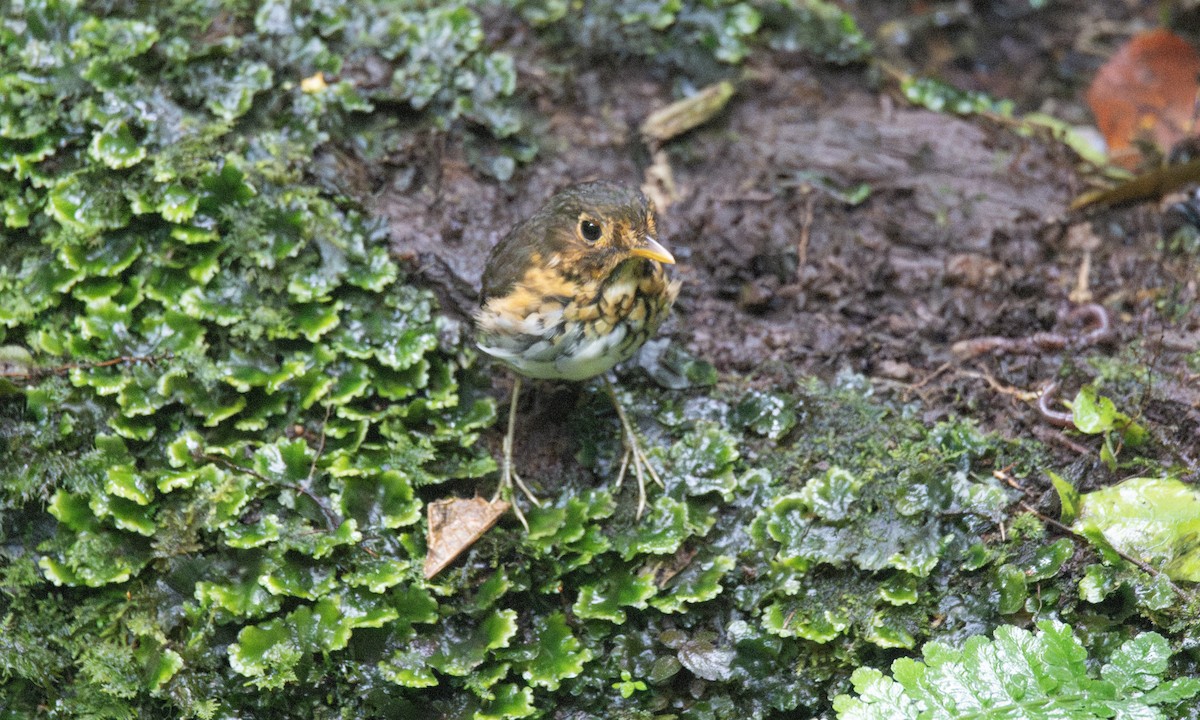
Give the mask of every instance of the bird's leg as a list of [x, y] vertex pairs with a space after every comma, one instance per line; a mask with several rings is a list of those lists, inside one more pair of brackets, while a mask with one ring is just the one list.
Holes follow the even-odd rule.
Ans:
[[640, 520], [646, 506], [645, 478], [647, 474], [656, 483], [665, 489], [665, 485], [641, 448], [634, 428], [629, 420], [615, 389], [610, 380], [606, 376], [603, 383], [612, 400], [623, 429], [624, 454], [615, 487], [620, 487], [627, 469], [631, 462], [637, 479], [639, 492], [636, 518]]
[[512, 494], [512, 485], [516, 484], [534, 506], [540, 507], [541, 503], [535, 495], [530, 491], [516, 471], [513, 463], [512, 452], [518, 400], [521, 387], [521, 376], [515, 376], [506, 433], [502, 447], [503, 456], [502, 461], [501, 478], [492, 502], [499, 498], [503, 497], [511, 503], [515, 514], [528, 532], [528, 522]]

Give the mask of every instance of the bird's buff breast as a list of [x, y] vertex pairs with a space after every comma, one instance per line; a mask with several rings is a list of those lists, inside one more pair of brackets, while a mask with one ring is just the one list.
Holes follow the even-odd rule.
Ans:
[[581, 286], [569, 282], [554, 270], [534, 269], [506, 295], [489, 299], [476, 316], [478, 347], [524, 376], [541, 379], [581, 380], [601, 374], [630, 357], [654, 333], [665, 318], [678, 292], [679, 281], [669, 281], [663, 268], [655, 263], [653, 272], [641, 274], [632, 265], [603, 285], [595, 282]]

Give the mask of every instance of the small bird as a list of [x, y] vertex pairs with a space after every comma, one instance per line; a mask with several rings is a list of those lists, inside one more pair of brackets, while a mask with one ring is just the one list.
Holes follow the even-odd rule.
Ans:
[[[640, 191], [609, 182], [586, 182], [561, 190], [533, 215], [518, 224], [492, 249], [483, 275], [480, 307], [475, 316], [477, 347], [516, 372], [503, 450], [501, 477], [496, 496], [511, 495], [514, 482], [535, 506], [541, 504], [514, 469], [512, 454], [515, 419], [522, 378], [582, 380], [601, 375], [631, 356], [654, 334], [667, 315], [679, 291], [679, 280], [670, 280], [663, 265], [675, 264], [674, 256], [658, 242], [653, 206]], [[637, 519], [645, 511], [645, 474], [663, 487], [662, 480], [648, 461], [610, 380], [604, 382], [623, 428], [624, 453], [617, 482], [619, 488], [631, 461], [639, 488]], [[528, 530], [528, 523], [516, 502], [512, 504], [519, 519]]]

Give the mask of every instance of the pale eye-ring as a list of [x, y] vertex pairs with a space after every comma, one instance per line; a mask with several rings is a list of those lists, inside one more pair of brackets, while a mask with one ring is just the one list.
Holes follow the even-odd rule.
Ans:
[[582, 220], [579, 227], [581, 236], [589, 243], [593, 243], [600, 239], [602, 232], [600, 225], [589, 220]]

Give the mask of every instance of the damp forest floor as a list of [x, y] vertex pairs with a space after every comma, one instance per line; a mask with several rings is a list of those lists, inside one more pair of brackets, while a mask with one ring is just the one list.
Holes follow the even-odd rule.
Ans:
[[[1159, 21], [1157, 5], [1076, 0], [967, 2], [634, 2], [260, 3], [87, 3], [47, 0], [4, 11], [0, 48], [0, 181], [6, 252], [0, 255], [0, 718], [140, 717], [739, 720], [997, 717], [1200, 717], [1200, 606], [1195, 534], [1167, 529], [1179, 574], [1121, 552], [1073, 521], [1079, 496], [1138, 476], [1189, 487], [1200, 481], [1200, 325], [1196, 235], [1165, 230], [1164, 202], [1079, 214], [1067, 207], [1096, 175], [1057, 139], [1012, 120], [1035, 110], [1086, 126], [1086, 82], [1124, 38]], [[647, 517], [634, 519], [635, 488], [613, 486], [621, 457], [620, 424], [596, 383], [525, 382], [516, 430], [515, 461], [546, 507], [527, 509], [529, 532], [509, 513], [434, 578], [422, 573], [431, 504], [493, 493], [512, 378], [473, 349], [470, 322], [488, 249], [560, 187], [599, 178], [646, 186], [683, 290], [660, 334], [617, 373], [617, 388], [667, 486], [651, 486]], [[654, 111], [721, 79], [736, 90], [726, 106], [698, 127], [652, 148], [638, 130]], [[1068, 426], [1077, 395], [1103, 410], [1110, 425], [1090, 435]], [[900, 86], [910, 77], [942, 79], [918, 100]], [[1173, 484], [1183, 515], [1200, 502]]]
[[[747, 60], [730, 105], [706, 125], [664, 145], [671, 183], [658, 223], [684, 287], [660, 338], [619, 374], [645, 423], [711, 418], [740, 430], [740, 461], [796, 484], [842, 462], [869, 462], [871, 439], [966, 422], [1008, 449], [972, 471], [994, 478], [1007, 492], [1004, 511], [975, 529], [978, 539], [998, 542], [1014, 529], [1034, 546], [1070, 538], [1076, 549], [1056, 580], [1029, 583], [1030, 604], [1006, 598], [1003, 580], [973, 587], [974, 599], [944, 600], [928, 637], [961, 640], [996, 623], [955, 605], [1007, 603], [1006, 620], [1028, 626], [1059, 602], [1051, 616], [1077, 620], [1092, 610], [1073, 581], [1098, 559], [1095, 551], [1054, 521], [1062, 510], [1049, 474], [1060, 474], [1084, 493], [1141, 474], [1170, 473], [1192, 483], [1200, 480], [1200, 328], [1196, 255], [1166, 238], [1162, 212], [1168, 202], [1082, 214], [1067, 209], [1086, 184], [1079, 158], [1048, 135], [1019, 133], [1002, 117], [914, 107], [876, 66], [838, 67], [803, 53], [765, 52]], [[490, 246], [555, 190], [571, 182], [599, 177], [645, 183], [649, 192], [663, 191], [661, 168], [637, 128], [650, 113], [674, 100], [677, 77], [661, 69], [611, 60], [546, 81], [515, 30], [507, 46], [539, 81], [536, 103], [543, 116], [540, 155], [502, 183], [475, 172], [462, 145], [449, 138], [412, 146], [393, 161], [408, 168], [400, 179], [375, 169], [371, 208], [391, 221], [393, 249], [436, 292], [465, 338], [482, 264]], [[1060, 1], [1039, 12], [1032, 3], [1001, 2], [982, 12], [968, 5], [866, 2], [855, 9], [880, 59], [988, 96], [1010, 100], [1019, 112], [1043, 111], [1086, 126], [1085, 85], [1123, 34], [1154, 24], [1153, 10]], [[614, 425], [596, 388], [572, 383], [526, 383], [516, 436], [520, 467], [540, 493], [574, 492], [615, 473]], [[1060, 418], [1081, 386], [1095, 386], [1153, 438], [1115, 464], [1102, 462], [1103, 438], [1064, 428]], [[867, 422], [835, 399], [846, 387], [867, 395], [880, 413]], [[511, 379], [503, 369], [482, 370], [499, 404], [506, 402]], [[1147, 610], [1135, 621], [1134, 601], [1117, 611], [1136, 627], [1163, 629]], [[698, 364], [710, 364], [717, 374], [699, 385], [681, 379]], [[1190, 617], [1196, 600], [1185, 591], [1165, 601]], [[497, 454], [504, 427], [499, 423], [484, 439]], [[596, 444], [608, 444], [608, 463], [596, 460]], [[996, 350], [996, 338], [1014, 341]]]
[[[1001, 120], [914, 108], [874, 72], [823, 64], [803, 55], [775, 52], [752, 56], [727, 109], [704, 127], [666, 145], [675, 193], [659, 222], [675, 257], [684, 289], [660, 337], [717, 369], [720, 388], [788, 391], [815, 377], [830, 381], [840, 373], [860, 374], [882, 399], [917, 406], [925, 422], [963, 416], [1004, 437], [1041, 442], [1057, 467], [1072, 467], [1085, 490], [1121, 478], [1099, 463], [1098, 440], [1060, 429], [1039, 410], [1035, 396], [1053, 381], [1068, 402], [1081, 385], [1099, 383], [1125, 413], [1152, 428], [1154, 459], [1200, 479], [1200, 387], [1196, 380], [1200, 326], [1195, 254], [1170, 248], [1158, 205], [1074, 215], [1066, 207], [1085, 186], [1074, 155], [1046, 137], [1021, 137]], [[537, 102], [545, 123], [539, 156], [503, 183], [474, 172], [452, 137], [416, 144], [391, 161], [407, 168], [399, 180], [386, 169], [374, 168], [370, 206], [391, 223], [393, 248], [436, 291], [464, 334], [488, 248], [560, 186], [593, 177], [642, 182], [652, 160], [636, 129], [647, 115], [673, 100], [672, 74], [613, 61], [540, 85]], [[899, 22], [895, 3], [866, 3], [861, 9], [879, 33], [914, 24], [907, 44], [877, 50], [906, 58], [915, 69], [955, 80], [959, 87], [1015, 100], [1020, 110], [1050, 109], [1069, 121], [1088, 122], [1082, 90], [1108, 47], [1094, 38], [1145, 26], [1154, 16], [1061, 2], [1037, 13], [1027, 3], [1005, 2], [984, 14], [958, 9], [945, 28], [920, 12]], [[545, 383], [531, 394], [519, 435], [525, 464], [550, 478], [572, 471], [571, 446], [557, 431], [579, 394], [577, 385]], [[1027, 342], [1011, 350], [971, 349], [969, 341], [999, 337]], [[1098, 322], [1086, 307], [1102, 306], [1111, 332], [1088, 338]], [[652, 347], [641, 365], [655, 370], [661, 347]], [[495, 370], [497, 397], [504, 397], [505, 372]], [[522, 55], [520, 36], [510, 38], [512, 52]], [[1041, 334], [1058, 335], [1057, 342], [1037, 342]], [[963, 58], [957, 44], [980, 56]]]

